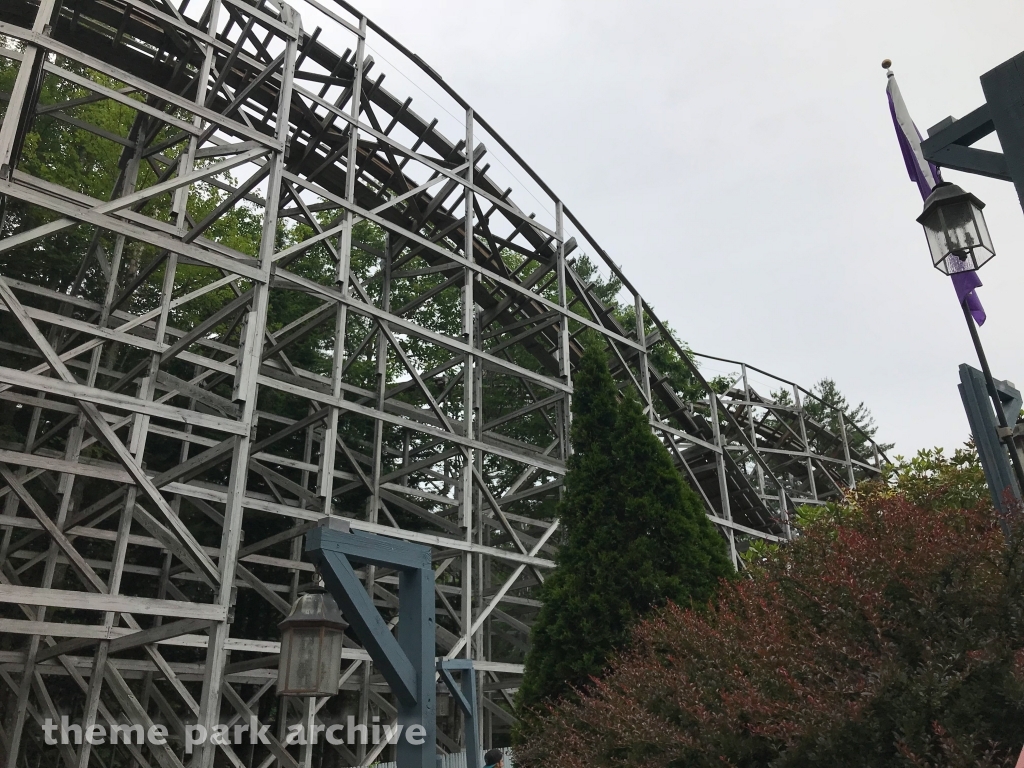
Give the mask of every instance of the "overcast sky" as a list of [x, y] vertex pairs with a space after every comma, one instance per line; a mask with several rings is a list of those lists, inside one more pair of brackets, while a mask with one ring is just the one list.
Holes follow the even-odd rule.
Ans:
[[[957, 388], [959, 363], [977, 363], [950, 281], [932, 268], [919, 224], [920, 195], [907, 177], [887, 108], [882, 58], [889, 57], [909, 109], [922, 132], [947, 115], [962, 116], [984, 102], [978, 76], [1024, 49], [1024, 4], [1017, 0], [898, 0], [673, 2], [577, 0], [360, 0], [358, 7], [431, 65], [522, 155], [577, 215], [657, 311], [698, 352], [740, 359], [807, 386], [831, 376], [853, 402], [866, 401], [880, 426], [879, 436], [905, 455], [930, 445], [954, 449], [969, 436]], [[983, 269], [980, 295], [990, 318], [981, 331], [995, 375], [1024, 385], [1024, 216], [1011, 184], [949, 172], [945, 176], [981, 196], [998, 256]]]

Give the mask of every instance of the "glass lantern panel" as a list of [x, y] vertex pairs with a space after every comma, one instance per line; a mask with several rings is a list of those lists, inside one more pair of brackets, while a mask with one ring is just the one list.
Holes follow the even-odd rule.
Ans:
[[946, 246], [946, 239], [943, 232], [937, 211], [933, 211], [922, 223], [926, 236], [933, 265], [945, 272], [946, 268], [946, 258], [950, 252]]
[[288, 670], [289, 666], [288, 662], [291, 655], [291, 642], [293, 634], [291, 631], [285, 631], [282, 635], [278, 672], [277, 689], [279, 695], [283, 694], [288, 688]]
[[337, 687], [340, 674], [340, 666], [343, 632], [326, 628], [322, 642], [319, 663], [319, 675], [318, 694], [323, 695], [332, 695], [337, 692]]
[[979, 235], [979, 240], [982, 246], [991, 251], [993, 251], [991, 239], [983, 214], [979, 208], [972, 203], [971, 205], [974, 219]]
[[320, 633], [319, 628], [311, 627], [294, 627], [289, 630], [291, 639], [287, 663], [287, 675], [285, 690], [298, 692], [315, 691], [318, 681], [320, 649]]
[[977, 247], [974, 251], [974, 256], [973, 260], [975, 264], [975, 269], [979, 268], [988, 262], [995, 254], [991, 252]]
[[995, 255], [994, 249], [984, 216], [980, 209], [972, 204], [974, 218], [978, 233], [980, 244], [980, 248], [975, 248], [975, 257], [977, 262], [977, 266], [980, 267]]
[[946, 253], [955, 253], [965, 255], [981, 244], [980, 236], [976, 224], [974, 213], [974, 207], [970, 202], [965, 201], [946, 204], [939, 207], [937, 211], [946, 242]]
[[943, 237], [930, 229], [927, 233], [928, 244], [934, 266], [944, 270], [946, 259], [948, 252], [945, 247], [945, 241]]
[[953, 253], [947, 256], [944, 263], [945, 267], [939, 267], [946, 274], [951, 275], [962, 272], [974, 270], [978, 268], [972, 253], [967, 253], [961, 254], [967, 258], [961, 258], [960, 254]]

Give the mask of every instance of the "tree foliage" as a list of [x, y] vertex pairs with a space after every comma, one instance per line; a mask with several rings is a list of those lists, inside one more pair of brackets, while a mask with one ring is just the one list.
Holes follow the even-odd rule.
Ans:
[[550, 710], [518, 756], [529, 765], [596, 766], [671, 765], [872, 768], [1012, 765], [1024, 739], [1024, 601], [1022, 531], [1017, 520], [1009, 547], [1000, 532], [976, 461], [962, 451], [947, 459], [941, 452], [923, 452], [894, 471], [895, 486], [876, 485], [806, 521], [801, 537], [792, 545], [772, 551], [742, 580], [727, 586], [709, 613], [674, 604], [637, 626], [631, 647], [614, 658], [610, 672], [578, 700], [564, 701]]
[[914, 503], [927, 509], [968, 509], [990, 503], [990, 494], [976, 448], [971, 440], [947, 458], [942, 448], [920, 450], [915, 456], [909, 459], [897, 455], [893, 464], [886, 465], [882, 484], [873, 488], [873, 494], [891, 496], [902, 495]]
[[576, 372], [572, 436], [573, 450], [565, 480], [565, 494], [559, 507], [563, 541], [557, 557], [558, 567], [543, 584], [543, 605], [533, 629], [518, 706], [525, 711], [584, 686], [604, 668], [608, 656], [626, 640], [635, 619], [670, 600], [686, 605], [707, 603], [720, 579], [731, 572], [722, 539], [713, 531], [694, 492], [685, 485], [662, 444], [652, 433], [640, 404], [630, 396], [619, 402], [603, 351], [593, 347], [585, 353]]
[[[802, 399], [803, 410], [813, 423], [823, 425], [832, 436], [841, 436], [844, 427], [840, 422], [840, 414], [845, 414], [845, 429], [850, 451], [869, 457], [873, 452], [869, 442], [876, 438], [878, 430], [873, 414], [863, 401], [853, 406], [831, 378], [825, 377], [811, 387], [810, 396]], [[771, 392], [771, 399], [781, 405], [794, 405], [793, 393], [786, 388]], [[813, 447], [819, 452], [828, 454], [830, 446], [827, 440], [824, 444], [816, 431], [811, 431], [808, 438]], [[895, 444], [878, 442], [878, 449], [884, 453], [893, 448]]]

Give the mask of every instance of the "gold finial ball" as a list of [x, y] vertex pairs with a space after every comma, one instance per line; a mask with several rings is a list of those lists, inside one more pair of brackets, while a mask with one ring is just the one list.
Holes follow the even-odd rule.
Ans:
[[892, 65], [892, 63], [890, 59], [887, 58], [882, 61], [881, 66], [885, 69], [889, 69]]

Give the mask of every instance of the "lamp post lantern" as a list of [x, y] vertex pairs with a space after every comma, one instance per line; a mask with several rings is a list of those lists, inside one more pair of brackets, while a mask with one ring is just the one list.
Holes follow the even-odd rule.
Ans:
[[[1015, 414], [1008, 414], [988, 364], [976, 324], [985, 322], [985, 314], [975, 291], [981, 284], [976, 272], [996, 255], [978, 197], [941, 179], [940, 166], [992, 177], [1014, 179], [1024, 205], [1024, 134], [1018, 114], [1006, 108], [1020, 103], [1020, 90], [1008, 86], [1024, 83], [1024, 53], [981, 78], [989, 104], [958, 121], [948, 117], [928, 130], [929, 138], [924, 140], [912, 120], [887, 59], [881, 63], [886, 72], [889, 109], [908, 174], [924, 199], [924, 208], [917, 220], [924, 228], [933, 266], [951, 278], [982, 369], [986, 392], [995, 411], [995, 426], [968, 366], [961, 366], [961, 393], [996, 509], [1007, 512], [1006, 502], [1019, 502], [1024, 488], [1024, 466], [1008, 422]], [[1005, 155], [969, 146], [994, 130], [998, 133]], [[1019, 406], [1019, 392], [1008, 383], [1002, 385], [1011, 410]], [[1005, 514], [999, 518], [1005, 534], [1010, 533]]]
[[[948, 276], [978, 270], [994, 257], [995, 252], [982, 210], [985, 205], [979, 198], [950, 182], [939, 182], [925, 200], [922, 213], [917, 219], [924, 229], [934, 267]], [[986, 388], [993, 404], [1001, 432], [1001, 438], [1007, 447], [1019, 490], [1024, 491], [1024, 466], [1017, 451], [994, 379], [992, 375], [967, 295], [961, 301], [962, 308], [986, 383]]]
[[289, 615], [278, 625], [282, 632], [277, 688], [278, 695], [304, 697], [331, 696], [337, 693], [339, 681], [343, 634], [347, 626], [333, 596], [323, 588], [315, 588], [298, 597]]
[[948, 182], [942, 182], [937, 185], [925, 201], [923, 211], [917, 220], [923, 226], [934, 267], [947, 275], [978, 269], [990, 260], [995, 254], [991, 239], [982, 211], [985, 205], [980, 199], [956, 185]]

